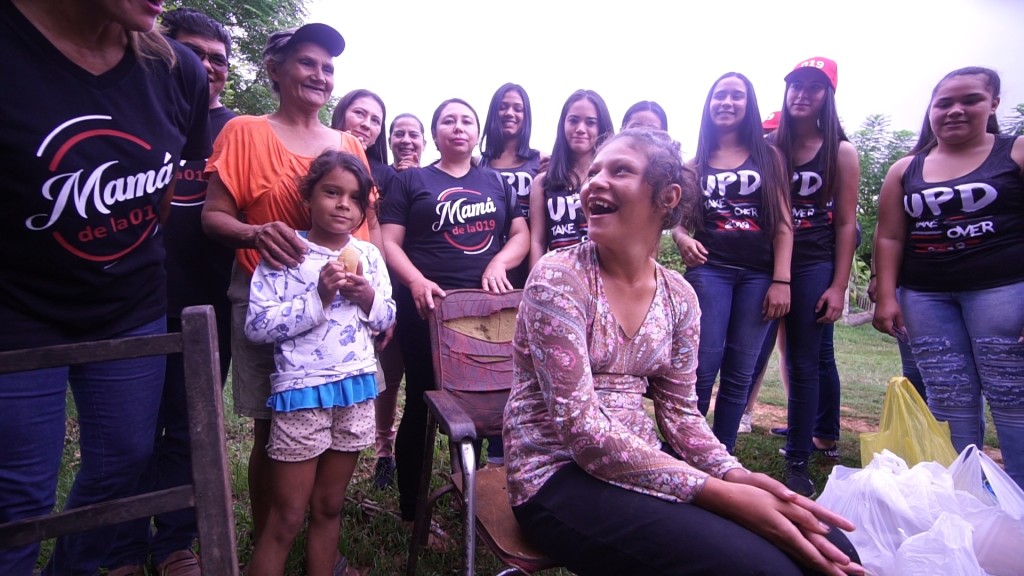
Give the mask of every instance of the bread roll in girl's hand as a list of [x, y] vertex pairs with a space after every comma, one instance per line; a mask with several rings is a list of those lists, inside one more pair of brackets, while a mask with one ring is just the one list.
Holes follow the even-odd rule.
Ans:
[[346, 246], [339, 254], [338, 261], [343, 264], [346, 273], [361, 275], [360, 256], [360, 252], [351, 246]]

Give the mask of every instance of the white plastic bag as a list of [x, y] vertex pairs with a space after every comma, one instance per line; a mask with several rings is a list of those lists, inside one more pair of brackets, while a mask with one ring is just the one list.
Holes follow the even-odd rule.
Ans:
[[984, 453], [972, 445], [967, 447], [950, 467], [949, 471], [957, 490], [972, 496], [962, 499], [962, 515], [974, 528], [973, 541], [974, 551], [981, 566], [987, 572], [995, 576], [1012, 576], [1024, 573], [1024, 493], [1008, 475]]
[[895, 574], [894, 570], [897, 552], [907, 539], [930, 529], [944, 510], [956, 511], [959, 506], [954, 495], [952, 481], [943, 466], [929, 462], [921, 463], [909, 470], [902, 458], [885, 449], [863, 469], [835, 466], [818, 501], [823, 506], [851, 520], [858, 528], [847, 535], [858, 552], [864, 566], [874, 574]]
[[1024, 492], [990, 458], [972, 446], [964, 450], [948, 469], [934, 462], [923, 462], [909, 469], [899, 456], [883, 449], [864, 470], [835, 466], [818, 502], [849, 519], [858, 527], [848, 535], [870, 573], [881, 575], [928, 574], [988, 574], [1003, 576], [1024, 574]]
[[975, 576], [984, 573], [973, 551], [972, 526], [958, 515], [943, 512], [929, 531], [912, 536], [905, 541], [896, 554], [893, 573], [903, 576]]

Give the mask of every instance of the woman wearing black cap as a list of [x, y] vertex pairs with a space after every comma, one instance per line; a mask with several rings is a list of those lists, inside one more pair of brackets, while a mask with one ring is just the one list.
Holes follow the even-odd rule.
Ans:
[[[297, 178], [305, 175], [312, 160], [326, 149], [335, 148], [365, 159], [364, 148], [356, 137], [327, 128], [320, 122], [318, 113], [332, 95], [334, 70], [333, 58], [342, 52], [346, 43], [338, 32], [325, 24], [308, 24], [299, 28], [276, 32], [269, 37], [264, 52], [264, 62], [273, 92], [279, 97], [279, 108], [267, 116], [241, 116], [229, 122], [218, 137], [206, 169], [210, 179], [202, 223], [207, 234], [238, 249], [228, 296], [232, 303], [232, 384], [235, 412], [254, 419], [254, 444], [250, 456], [248, 477], [254, 525], [254, 541], [265, 525], [271, 487], [268, 456], [265, 449], [269, 437], [271, 412], [266, 404], [270, 394], [269, 376], [274, 370], [272, 345], [249, 343], [243, 331], [252, 273], [261, 260], [278, 269], [295, 267], [303, 259], [305, 249], [293, 230], [307, 230], [310, 226], [308, 211], [303, 208], [297, 188]], [[364, 223], [353, 235], [380, 245], [375, 212], [371, 208]]]

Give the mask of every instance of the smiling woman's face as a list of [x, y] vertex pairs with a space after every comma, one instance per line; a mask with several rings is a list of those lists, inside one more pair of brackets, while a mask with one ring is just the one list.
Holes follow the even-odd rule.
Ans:
[[278, 85], [281, 108], [296, 107], [310, 107], [318, 110], [328, 102], [334, 86], [333, 79], [334, 70], [333, 59], [323, 47], [311, 42], [305, 42], [295, 46], [285, 60], [279, 64], [271, 60], [268, 66], [268, 75]]
[[380, 134], [382, 127], [383, 110], [380, 104], [373, 98], [369, 96], [364, 96], [354, 100], [345, 111], [342, 129], [354, 135], [362, 144], [364, 149], [372, 145]]

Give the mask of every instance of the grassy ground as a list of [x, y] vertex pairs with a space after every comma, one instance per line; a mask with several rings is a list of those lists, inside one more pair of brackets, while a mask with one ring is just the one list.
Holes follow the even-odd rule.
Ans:
[[[900, 374], [900, 361], [894, 341], [865, 325], [854, 327], [837, 325], [835, 334], [837, 359], [843, 387], [842, 410], [841, 465], [860, 467], [858, 434], [877, 428], [888, 378]], [[397, 498], [394, 490], [378, 491], [372, 485], [373, 454], [368, 450], [361, 459], [350, 488], [340, 548], [362, 575], [395, 575], [404, 573], [409, 529], [397, 518]], [[783, 459], [778, 452], [785, 440], [768, 434], [769, 427], [785, 425], [785, 399], [778, 377], [777, 361], [774, 357], [768, 369], [755, 418], [753, 433], [741, 435], [737, 445], [737, 455], [748, 468], [782, 479]], [[240, 561], [243, 565], [249, 560], [252, 546], [246, 472], [246, 462], [251, 446], [251, 422], [234, 416], [230, 409], [230, 394], [227, 390], [225, 397], [228, 407], [226, 416]], [[441, 551], [424, 551], [419, 564], [419, 574], [457, 574], [461, 563], [457, 542], [460, 535], [456, 511], [450, 499], [443, 499], [435, 515], [436, 522], [456, 543]], [[77, 426], [72, 407], [69, 412], [68, 440], [60, 486], [60, 500], [67, 492], [79, 459], [76, 442]], [[810, 472], [819, 490], [823, 488], [834, 463], [815, 456], [811, 461]], [[290, 557], [286, 574], [303, 575], [302, 560], [303, 541], [301, 535]], [[478, 556], [478, 573], [495, 573], [499, 567], [493, 557], [481, 546]], [[447, 450], [440, 438], [436, 450], [436, 467], [439, 472], [447, 463]], [[990, 423], [987, 443], [994, 444], [993, 428]], [[562, 570], [550, 574], [569, 574]]]

